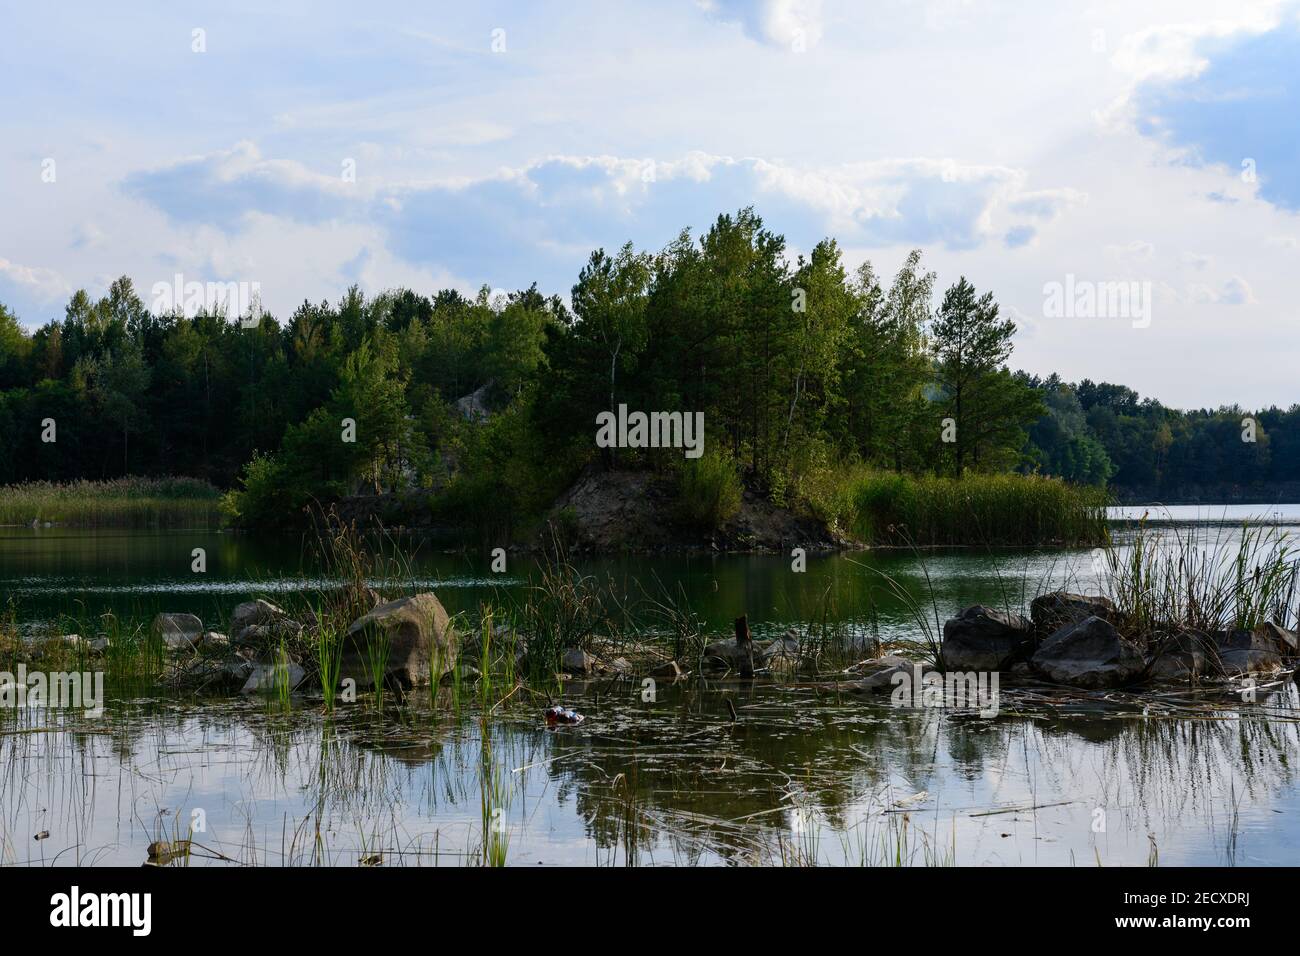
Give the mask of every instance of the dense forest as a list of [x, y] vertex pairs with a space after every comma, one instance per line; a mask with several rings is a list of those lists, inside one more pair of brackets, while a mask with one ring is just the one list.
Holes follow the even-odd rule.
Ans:
[[[1299, 473], [1300, 409], [1175, 411], [1122, 385], [1044, 379], [1009, 370], [1015, 325], [1001, 315], [993, 296], [961, 278], [940, 294], [918, 250], [886, 281], [868, 263], [850, 272], [831, 238], [796, 259], [751, 209], [720, 217], [698, 240], [685, 231], [660, 251], [593, 251], [566, 298], [531, 288], [499, 297], [393, 290], [368, 299], [354, 286], [336, 304], [304, 302], [284, 323], [262, 311], [242, 318], [213, 311], [155, 313], [124, 276], [98, 301], [79, 290], [59, 317], [30, 332], [0, 305], [0, 483], [141, 475], [192, 475], [233, 490], [228, 507], [243, 522], [291, 523], [305, 503], [349, 495], [425, 489], [445, 513], [464, 521], [512, 523], [543, 511], [584, 467], [651, 468], [692, 480], [718, 473], [783, 502], [810, 498], [828, 475], [851, 464], [916, 474], [1041, 473], [1166, 501], [1194, 494], [1270, 493]], [[596, 413], [622, 405], [641, 410], [703, 411], [708, 439], [705, 456], [695, 463], [670, 449], [598, 449], [594, 443]], [[1243, 418], [1250, 416], [1255, 441], [1243, 441]]]

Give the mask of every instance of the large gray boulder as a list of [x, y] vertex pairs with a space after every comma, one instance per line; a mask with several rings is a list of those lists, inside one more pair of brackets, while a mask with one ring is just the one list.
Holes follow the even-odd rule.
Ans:
[[1020, 660], [1026, 659], [1033, 653], [1033, 637], [1030, 622], [1021, 615], [997, 611], [982, 605], [975, 605], [965, 609], [955, 618], [949, 619], [944, 625], [941, 652], [945, 670], [994, 672], [1001, 670]]
[[1140, 650], [1121, 636], [1111, 623], [1097, 616], [1090, 616], [1083, 620], [1063, 627], [1044, 642], [1030, 660], [1037, 671], [1053, 682], [1093, 689], [1116, 687], [1132, 682], [1146, 669], [1146, 661]]
[[[405, 689], [439, 679], [456, 665], [457, 643], [446, 611], [433, 593], [427, 592], [382, 604], [353, 623], [344, 637], [340, 675], [344, 679], [353, 679], [360, 689], [373, 685], [372, 660], [384, 659], [383, 678], [385, 683]], [[432, 675], [435, 660], [437, 673]]]
[[202, 621], [193, 614], [163, 612], [155, 616], [152, 626], [153, 634], [160, 639], [168, 649], [178, 650], [191, 648], [202, 640], [204, 632]]
[[1153, 641], [1153, 652], [1148, 664], [1147, 675], [1156, 681], [1184, 681], [1217, 671], [1218, 653], [1213, 638], [1203, 632], [1189, 628]]
[[1111, 623], [1116, 623], [1116, 610], [1114, 604], [1107, 598], [1062, 591], [1057, 591], [1041, 595], [1031, 600], [1030, 615], [1035, 629], [1041, 634], [1052, 634], [1069, 624], [1077, 623], [1094, 616]]
[[1268, 622], [1253, 629], [1236, 629], [1218, 634], [1218, 652], [1223, 671], [1228, 676], [1239, 676], [1251, 674], [1272, 674], [1281, 670], [1283, 653], [1291, 654], [1286, 637], [1290, 632]]

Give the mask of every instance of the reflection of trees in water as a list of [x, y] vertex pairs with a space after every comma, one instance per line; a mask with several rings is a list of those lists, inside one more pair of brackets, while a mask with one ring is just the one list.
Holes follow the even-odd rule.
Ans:
[[[871, 812], [920, 790], [951, 795], [958, 780], [996, 800], [1005, 780], [1018, 798], [1031, 790], [1037, 802], [1075, 799], [1106, 808], [1113, 827], [1164, 832], [1205, 828], [1215, 834], [1230, 824], [1233, 796], [1245, 806], [1264, 804], [1295, 785], [1300, 701], [1293, 683], [1237, 711], [1200, 705], [1142, 715], [1141, 700], [1105, 713], [1081, 713], [1083, 703], [988, 721], [949, 711], [892, 709], [885, 694], [871, 699], [765, 686], [724, 685], [740, 719], [732, 724], [719, 685], [662, 688], [658, 704], [643, 704], [630, 693], [577, 704], [589, 714], [583, 726], [546, 732], [530, 710], [493, 718], [491, 754], [513, 794], [509, 825], [524, 828], [550, 802], [573, 807], [602, 861], [694, 862], [714, 857], [740, 862], [770, 860], [778, 840], [797, 839], [796, 810], [806, 808], [832, 831], [845, 831]], [[255, 701], [192, 708], [160, 702], [118, 706], [97, 721], [66, 713], [8, 718], [2, 729], [63, 726], [67, 732], [0, 735], [0, 835], [25, 860], [35, 815], [53, 838], [37, 849], [51, 855], [78, 843], [89, 850], [140, 841], [164, 807], [179, 815], [204, 802], [211, 825], [234, 825], [268, 806], [300, 821], [309, 818], [342, 844], [361, 839], [397, 848], [439, 840], [444, 849], [463, 850], [473, 837], [483, 751], [477, 717], [349, 708], [328, 722], [312, 709], [278, 714]]]

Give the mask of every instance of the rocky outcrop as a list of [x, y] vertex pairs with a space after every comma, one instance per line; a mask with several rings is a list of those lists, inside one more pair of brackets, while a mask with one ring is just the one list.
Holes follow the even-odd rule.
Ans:
[[1118, 687], [1135, 681], [1146, 669], [1146, 660], [1137, 646], [1124, 639], [1110, 622], [1098, 616], [1090, 616], [1080, 621], [1064, 626], [1042, 644], [1030, 660], [1034, 669], [1053, 682], [1091, 689]]
[[353, 623], [344, 637], [340, 674], [343, 679], [353, 678], [360, 689], [374, 686], [372, 664], [380, 664], [384, 683], [405, 689], [439, 679], [456, 666], [457, 643], [446, 611], [433, 593], [427, 592], [382, 604]]
[[1019, 661], [1027, 660], [1034, 650], [1034, 639], [1030, 621], [1021, 615], [997, 611], [982, 605], [975, 605], [965, 609], [955, 618], [944, 623], [941, 653], [945, 670], [990, 672], [1002, 670]]

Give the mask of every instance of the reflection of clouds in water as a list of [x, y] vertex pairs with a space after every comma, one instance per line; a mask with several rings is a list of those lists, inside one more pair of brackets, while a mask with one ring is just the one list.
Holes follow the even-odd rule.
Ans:
[[[1144, 719], [1140, 707], [1085, 697], [1051, 711], [1016, 701], [1039, 719], [959, 720], [951, 711], [891, 709], [885, 698], [840, 697], [760, 684], [669, 688], [654, 705], [606, 683], [593, 696], [568, 692], [565, 701], [588, 715], [582, 728], [549, 734], [529, 706], [505, 711], [491, 728], [491, 756], [506, 782], [510, 861], [530, 865], [623, 862], [629, 849], [647, 863], [778, 862], [782, 845], [804, 837], [822, 863], [875, 862], [879, 842], [907, 809], [914, 863], [924, 862], [926, 840], [934, 857], [968, 865], [1129, 865], [1146, 863], [1152, 833], [1164, 864], [1287, 863], [1300, 839], [1300, 809], [1290, 757], [1300, 742], [1295, 685], [1288, 684], [1259, 705], [1237, 713], [1166, 702]], [[288, 714], [270, 714], [258, 702], [226, 702], [143, 713], [127, 704], [95, 722], [54, 714], [70, 732], [0, 737], [0, 765], [26, 768], [0, 789], [0, 844], [9, 863], [51, 858], [80, 842], [80, 862], [139, 864], [158, 827], [203, 808], [209, 830], [194, 838], [237, 859], [269, 864], [312, 862], [318, 820], [327, 864], [356, 865], [358, 856], [383, 850], [386, 865], [461, 865], [473, 859], [481, 828], [480, 766], [485, 750], [476, 713], [431, 715], [418, 707], [397, 720], [379, 720], [365, 707], [341, 708], [330, 725], [310, 703]], [[91, 764], [115, 787], [86, 788], [77, 781]], [[124, 792], [141, 826], [122, 826]], [[733, 724], [720, 702], [731, 697], [742, 719]], [[1092, 830], [1096, 809], [1104, 810], [1105, 833]], [[29, 835], [45, 828], [51, 839], [34, 845]]]

